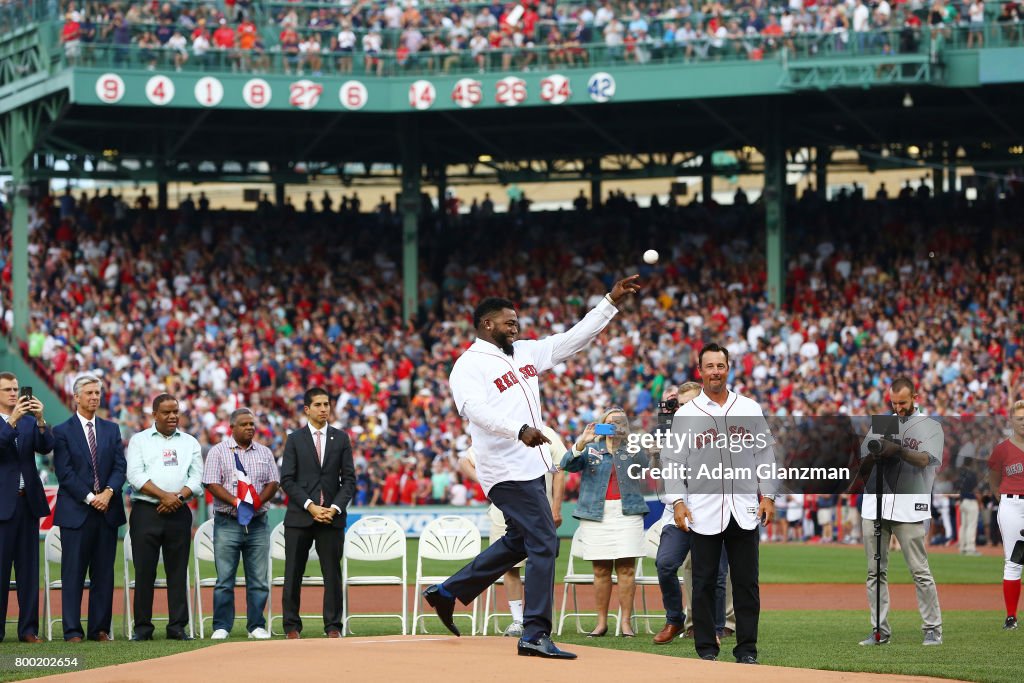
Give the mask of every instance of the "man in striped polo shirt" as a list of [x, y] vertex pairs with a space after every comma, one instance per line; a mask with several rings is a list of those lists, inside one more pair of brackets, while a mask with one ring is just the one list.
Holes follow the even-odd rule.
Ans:
[[[273, 498], [278, 489], [280, 478], [273, 453], [265, 446], [254, 441], [255, 431], [255, 415], [249, 408], [240, 408], [230, 415], [232, 434], [210, 450], [205, 464], [203, 483], [214, 498], [214, 550], [217, 578], [214, 594], [214, 614], [212, 639], [227, 639], [233, 626], [235, 614], [234, 593], [239, 557], [243, 557], [246, 583], [247, 629], [250, 639], [269, 639], [264, 612], [269, 595], [268, 575], [269, 529], [264, 504]], [[259, 503], [251, 520], [244, 527], [239, 521], [238, 475], [239, 466], [259, 494]]]

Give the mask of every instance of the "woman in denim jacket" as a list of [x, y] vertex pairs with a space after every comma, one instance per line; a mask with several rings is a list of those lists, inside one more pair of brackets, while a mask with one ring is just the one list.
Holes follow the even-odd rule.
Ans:
[[622, 409], [615, 408], [604, 414], [602, 422], [616, 425], [615, 436], [600, 437], [595, 434], [595, 423], [590, 424], [562, 460], [561, 466], [565, 471], [582, 473], [579, 499], [574, 516], [580, 520], [579, 535], [580, 557], [593, 562], [598, 619], [596, 627], [589, 637], [603, 637], [607, 632], [607, 619], [612, 586], [611, 573], [614, 563], [619, 587], [619, 600], [622, 613], [621, 632], [624, 637], [634, 637], [631, 620], [635, 590], [635, 559], [643, 555], [643, 519], [648, 510], [638, 480], [628, 476], [628, 467], [635, 462], [646, 467], [648, 460], [647, 453], [632, 454], [626, 451], [629, 432], [628, 419]]

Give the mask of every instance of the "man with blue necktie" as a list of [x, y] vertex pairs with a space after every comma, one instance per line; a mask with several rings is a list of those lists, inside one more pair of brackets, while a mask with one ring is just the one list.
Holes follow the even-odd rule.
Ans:
[[[53, 450], [54, 436], [43, 416], [44, 405], [32, 395], [26, 386], [25, 395], [20, 395], [18, 380], [12, 372], [0, 372], [0, 624], [6, 620], [12, 565], [16, 573], [19, 610], [17, 634], [20, 641], [33, 643], [44, 642], [38, 637], [39, 584], [39, 518], [49, 515], [49, 508], [35, 462], [35, 453], [48, 454]], [[4, 637], [4, 629], [0, 627], [0, 642]]]
[[59, 484], [54, 523], [61, 528], [62, 621], [65, 641], [81, 642], [86, 635], [81, 623], [81, 601], [87, 569], [89, 574], [88, 639], [102, 642], [112, 640], [111, 629], [115, 561], [119, 527], [126, 523], [122, 492], [126, 479], [126, 461], [123, 442], [118, 425], [97, 416], [103, 385], [98, 377], [86, 374], [78, 378], [72, 387], [77, 407], [76, 414], [54, 428], [54, 464]]

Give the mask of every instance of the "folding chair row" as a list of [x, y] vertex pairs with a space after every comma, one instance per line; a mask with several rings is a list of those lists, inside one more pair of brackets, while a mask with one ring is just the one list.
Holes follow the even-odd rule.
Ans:
[[[51, 598], [52, 591], [60, 591], [63, 587], [62, 579], [51, 573], [51, 564], [60, 565], [62, 556], [61, 532], [59, 527], [53, 527], [48, 530], [44, 539], [43, 609], [46, 623], [46, 638], [53, 641], [53, 626], [62, 622], [62, 617], [53, 615], [53, 602]], [[137, 587], [130, 568], [133, 564], [132, 547], [130, 533], [126, 532], [123, 542], [123, 579], [124, 583], [123, 620], [123, 632], [126, 639], [130, 638], [134, 628], [131, 593]], [[188, 604], [189, 624], [189, 634], [193, 635], [192, 575], [186, 570], [186, 592]], [[154, 587], [158, 589], [167, 589], [166, 579], [156, 579]], [[154, 617], [153, 621], [166, 621], [168, 617]], [[161, 552], [158, 563], [163, 564], [163, 556]], [[84, 587], [89, 589], [90, 583], [87, 578]]]
[[[354, 619], [381, 618], [399, 620], [402, 634], [408, 633], [407, 545], [404, 530], [391, 518], [374, 515], [358, 519], [346, 533], [342, 567], [344, 600], [343, 635], [352, 634], [350, 622]], [[457, 516], [444, 516], [428, 523], [421, 535], [416, 561], [415, 592], [411, 633], [427, 632], [424, 620], [430, 616], [429, 607], [424, 614], [421, 592], [427, 586], [445, 581], [449, 576], [424, 573], [424, 561], [468, 562], [481, 552], [482, 540], [479, 530], [471, 520]], [[194, 625], [198, 624], [199, 638], [205, 638], [205, 623], [213, 618], [204, 614], [202, 588], [215, 587], [216, 577], [202, 577], [200, 562], [214, 563], [213, 520], [208, 520], [197, 529], [193, 542], [193, 563], [187, 573], [188, 591], [189, 633], [194, 635]], [[594, 574], [576, 570], [576, 561], [581, 560], [577, 534], [573, 534], [568, 567], [563, 580], [563, 597], [556, 634], [561, 635], [566, 619], [575, 618], [577, 631], [583, 633], [580, 617], [596, 617], [596, 612], [579, 612], [577, 586], [594, 584]], [[401, 613], [350, 613], [350, 587], [397, 586], [401, 595]], [[60, 528], [55, 527], [48, 531], [44, 543], [44, 607], [47, 639], [53, 640], [53, 626], [61, 622], [60, 615], [54, 616], [51, 592], [62, 588], [62, 580], [51, 573], [51, 564], [61, 564]], [[647, 608], [646, 587], [658, 584], [656, 573], [649, 575], [643, 571], [644, 560], [656, 560], [662, 526], [659, 522], [645, 533], [646, 556], [639, 559], [635, 581], [641, 590], [642, 611], [634, 615], [634, 620], [645, 620], [650, 633], [650, 620], [663, 618], [661, 612], [650, 613]], [[132, 555], [130, 534], [125, 533], [123, 558], [124, 594], [124, 636], [129, 639], [134, 628], [131, 595], [136, 585], [130, 570]], [[274, 576], [273, 560], [285, 560], [284, 523], [277, 525], [271, 532], [267, 580], [271, 586], [284, 586], [284, 576]], [[379, 562], [400, 560], [401, 572], [394, 575], [351, 575], [348, 562]], [[496, 590], [493, 584], [485, 594], [481, 631], [486, 636], [492, 620], [498, 633], [497, 619], [511, 614], [491, 611], [491, 605], [496, 602]], [[456, 617], [470, 620], [471, 634], [477, 633], [478, 604], [475, 600], [466, 612], [456, 613]], [[268, 629], [273, 633], [273, 624], [283, 616], [273, 614], [273, 600], [268, 600]], [[303, 586], [323, 586], [322, 576], [303, 576]], [[616, 633], [620, 633], [621, 607], [617, 615], [609, 615], [616, 621]], [[573, 593], [573, 611], [566, 611], [569, 590]], [[166, 579], [157, 579], [155, 588], [166, 589]], [[315, 548], [310, 548], [309, 560], [319, 561]], [[245, 586], [244, 577], [236, 577], [235, 586]], [[505, 584], [502, 576], [495, 584]], [[11, 581], [10, 590], [14, 590], [15, 582]], [[303, 617], [318, 618], [311, 614]]]

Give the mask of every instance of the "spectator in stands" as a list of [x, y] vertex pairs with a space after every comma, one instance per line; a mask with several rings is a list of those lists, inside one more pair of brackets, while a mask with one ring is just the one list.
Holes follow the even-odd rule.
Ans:
[[350, 22], [342, 22], [341, 28], [336, 38], [336, 44], [333, 51], [336, 51], [339, 55], [337, 63], [337, 68], [340, 73], [352, 73], [352, 57], [356, 43], [356, 35], [352, 30]]
[[137, 46], [139, 49], [139, 58], [146, 66], [147, 70], [151, 71], [155, 70], [158, 62], [158, 51], [161, 47], [159, 41], [153, 32], [149, 31], [144, 31], [137, 41]]
[[628, 467], [635, 462], [647, 463], [646, 453], [630, 454], [627, 450], [627, 439], [631, 429], [623, 409], [614, 408], [603, 413], [600, 423], [613, 425], [614, 435], [598, 437], [596, 423], [590, 423], [562, 460], [562, 469], [568, 472], [581, 472], [580, 495], [574, 517], [581, 519], [578, 540], [582, 558], [593, 562], [598, 617], [596, 627], [588, 636], [601, 637], [607, 633], [607, 622], [612, 583], [611, 574], [614, 565], [618, 583], [621, 615], [620, 629], [623, 636], [634, 637], [631, 620], [635, 587], [635, 558], [643, 556], [643, 519], [648, 510], [637, 480], [628, 475]]
[[204, 71], [210, 64], [209, 60], [210, 56], [211, 45], [208, 31], [204, 28], [200, 27], [193, 32], [192, 45], [192, 53], [195, 59], [195, 63]]
[[212, 46], [217, 55], [217, 61], [219, 65], [229, 64], [233, 72], [237, 71], [239, 66], [239, 54], [236, 48], [236, 35], [234, 30], [227, 24], [226, 20], [222, 18], [212, 37]]
[[984, 44], [985, 10], [985, 5], [983, 0], [973, 0], [969, 5], [968, 9], [969, 23], [969, 30], [967, 44], [968, 49], [972, 48], [976, 42], [978, 48], [982, 48]]
[[322, 48], [319, 36], [316, 32], [311, 31], [302, 42], [298, 46], [300, 58], [298, 70], [298, 74], [302, 76], [304, 68], [308, 66], [313, 76], [318, 77], [322, 75], [322, 59], [321, 52]]
[[64, 45], [64, 52], [69, 66], [74, 66], [81, 56], [81, 29], [80, 25], [81, 15], [77, 12], [68, 12], [65, 18], [65, 22], [62, 28], [61, 40]]
[[169, 39], [166, 46], [171, 52], [176, 72], [180, 72], [182, 68], [189, 58], [187, 47], [187, 40], [180, 30], [175, 30], [173, 34]]
[[285, 24], [285, 29], [279, 34], [279, 45], [283, 60], [283, 65], [285, 74], [289, 74], [294, 70], [301, 70], [300, 57], [300, 40], [298, 34], [292, 25]]
[[[362, 39], [362, 47], [364, 54], [365, 70], [367, 74], [375, 73], [379, 78], [383, 73], [383, 61], [380, 56], [382, 49], [382, 39], [380, 33], [376, 28], [372, 28]], [[390, 6], [394, 6], [393, 1]]]

